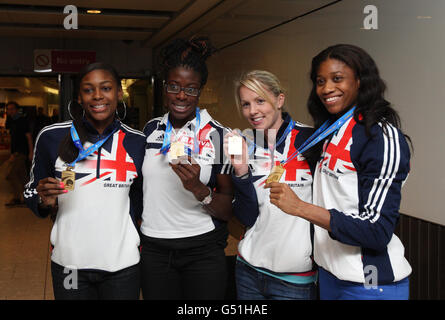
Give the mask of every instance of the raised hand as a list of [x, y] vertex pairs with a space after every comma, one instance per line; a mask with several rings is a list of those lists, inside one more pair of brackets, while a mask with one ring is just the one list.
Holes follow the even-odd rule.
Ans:
[[175, 173], [177, 174], [181, 181], [185, 189], [193, 193], [198, 200], [200, 201], [209, 193], [208, 189], [200, 180], [200, 172], [201, 168], [199, 164], [195, 160], [189, 156], [184, 156], [172, 161], [170, 165]]
[[64, 185], [61, 181], [56, 179], [52, 177], [46, 177], [48, 178], [41, 179], [38, 183], [36, 189], [43, 202], [43, 205], [47, 207], [55, 207], [57, 198], [60, 194], [68, 193], [68, 190], [64, 189]]
[[293, 215], [297, 215], [296, 213], [303, 202], [294, 192], [288, 185], [284, 183], [273, 182], [265, 185], [265, 188], [270, 188], [270, 202], [276, 206], [284, 212]]
[[[249, 156], [248, 151], [248, 147], [245, 139], [241, 137], [242, 136], [235, 131], [233, 131], [226, 134], [224, 138], [224, 143], [223, 145], [225, 156], [230, 159], [232, 165], [234, 169], [236, 176], [242, 176], [248, 172], [248, 160]], [[237, 155], [229, 154], [228, 150], [229, 148], [229, 138], [235, 136], [240, 137], [242, 142], [242, 155]]]

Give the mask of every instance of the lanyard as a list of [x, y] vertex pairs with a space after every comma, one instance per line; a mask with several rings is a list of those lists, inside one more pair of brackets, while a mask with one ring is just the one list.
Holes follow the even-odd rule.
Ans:
[[81, 151], [83, 150], [83, 146], [78, 135], [77, 131], [74, 126], [74, 124], [72, 124], [70, 129], [71, 133], [71, 136], [74, 144], [79, 151]]
[[[289, 123], [284, 132], [278, 141], [274, 146], [274, 150], [285, 140], [287, 136], [292, 130], [295, 126], [295, 122], [292, 118]], [[255, 142], [249, 139], [245, 136], [241, 134], [241, 136], [245, 139], [248, 146], [248, 152], [249, 156], [252, 154], [255, 148], [255, 147], [259, 147]]]
[[75, 128], [74, 124], [72, 124], [71, 127], [71, 135], [74, 145], [79, 149], [79, 153], [77, 157], [74, 161], [69, 164], [69, 167], [74, 167], [77, 162], [82, 160], [84, 159], [97, 150], [116, 132], [118, 128], [115, 128], [109, 135], [97, 142], [92, 145], [88, 148], [84, 149], [81, 142], [76, 129]]
[[291, 132], [295, 125], [294, 119], [293, 121], [292, 118], [288, 125], [283, 134], [280, 138], [278, 142], [274, 145], [274, 150], [286, 139], [287, 135]]
[[[162, 146], [159, 152], [165, 155], [169, 150], [171, 145], [171, 135], [173, 128], [171, 123], [167, 116], [167, 120], [166, 129], [164, 134], [164, 138]], [[195, 153], [199, 153], [200, 149], [199, 145], [199, 141], [197, 138], [197, 134], [199, 130], [200, 126], [200, 110], [197, 106], [196, 111], [196, 123], [194, 131], [194, 147], [193, 152]], [[187, 146], [187, 152], [190, 156], [191, 155], [191, 151]]]
[[310, 148], [315, 145], [319, 142], [324, 139], [332, 133], [336, 131], [346, 122], [352, 117], [354, 112], [355, 106], [352, 108], [340, 118], [333, 123], [331, 120], [327, 120], [324, 124], [302, 144], [292, 155], [285, 160], [280, 162], [282, 166], [296, 157]]

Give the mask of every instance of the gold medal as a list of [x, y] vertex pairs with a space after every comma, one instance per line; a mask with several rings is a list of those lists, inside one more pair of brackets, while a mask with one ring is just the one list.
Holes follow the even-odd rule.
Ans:
[[175, 141], [177, 142], [172, 142], [170, 148], [169, 152], [170, 160], [174, 160], [179, 158], [180, 157], [185, 155], [184, 148], [184, 143], [179, 141]]
[[66, 170], [63, 171], [61, 175], [62, 181], [64, 184], [65, 185], [65, 189], [70, 190], [74, 190], [75, 178], [75, 173], [76, 172], [72, 171], [73, 167], [68, 166]]
[[266, 183], [277, 182], [279, 182], [282, 176], [285, 171], [284, 167], [281, 164], [277, 166], [274, 166], [271, 172], [266, 180]]

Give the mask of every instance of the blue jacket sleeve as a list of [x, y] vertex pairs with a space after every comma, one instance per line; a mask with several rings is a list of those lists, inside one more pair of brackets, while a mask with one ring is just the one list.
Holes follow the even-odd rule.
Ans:
[[130, 188], [130, 194], [129, 192], [130, 202], [130, 214], [132, 218], [133, 222], [138, 230], [139, 230], [139, 226], [138, 221], [142, 218], [143, 206], [143, 193], [142, 188], [143, 190], [143, 185], [142, 180], [143, 182], [143, 177], [141, 176], [137, 178], [136, 178], [134, 182], [132, 184]]
[[49, 150], [49, 146], [55, 142], [50, 140], [48, 135], [44, 132], [38, 136], [36, 141], [32, 163], [29, 182], [25, 185], [24, 198], [26, 204], [33, 212], [37, 216], [43, 218], [48, 217], [50, 210], [39, 208], [38, 203], [38, 195], [36, 189], [38, 182], [42, 179], [48, 177], [54, 177], [55, 172], [54, 167], [54, 161], [51, 157], [53, 150]]
[[136, 167], [137, 172], [138, 176], [133, 182], [130, 188], [129, 196], [130, 202], [130, 215], [135, 225], [137, 230], [139, 230], [139, 223], [138, 223], [142, 216], [143, 208], [143, 180], [142, 167], [145, 154], [146, 139], [142, 132], [134, 133], [128, 131], [123, 142], [126, 150], [129, 154], [133, 160]]
[[241, 179], [237, 177], [232, 172], [232, 179], [234, 186], [235, 192], [235, 196], [233, 204], [233, 208], [234, 214], [239, 220], [242, 223], [249, 228], [254, 225], [259, 214], [259, 209], [257, 196], [255, 188], [252, 181], [252, 176], [249, 170], [249, 176], [245, 179]]
[[401, 198], [401, 188], [408, 176], [410, 153], [408, 145], [404, 136], [399, 130], [389, 125], [387, 127], [387, 133], [383, 133], [381, 126], [375, 125], [371, 131], [371, 138], [367, 138], [363, 129], [358, 133], [351, 146], [351, 158], [357, 171], [358, 177], [359, 215], [353, 215], [339, 211], [335, 209], [330, 209], [330, 225], [331, 229], [330, 236], [339, 241], [346, 244], [367, 248], [379, 251], [386, 250], [387, 246], [393, 235], [395, 227], [398, 221]]

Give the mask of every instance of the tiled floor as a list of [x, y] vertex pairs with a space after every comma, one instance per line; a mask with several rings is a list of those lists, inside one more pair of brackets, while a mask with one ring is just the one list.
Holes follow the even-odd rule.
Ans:
[[[54, 299], [53, 294], [50, 267], [50, 246], [49, 239], [52, 223], [50, 219], [42, 219], [38, 218], [27, 208], [7, 208], [3, 205], [10, 200], [11, 196], [4, 176], [0, 176], [0, 300], [49, 300]], [[225, 254], [232, 255], [236, 254], [236, 247], [238, 242], [234, 238], [230, 237], [228, 246]], [[2, 158], [0, 153], [0, 163]]]
[[3, 205], [10, 200], [11, 196], [9, 192], [8, 185], [2, 175], [0, 186], [0, 299], [27, 299], [53, 299], [52, 285], [49, 271], [49, 236], [52, 222], [48, 219], [39, 219], [27, 208], [7, 208]]

